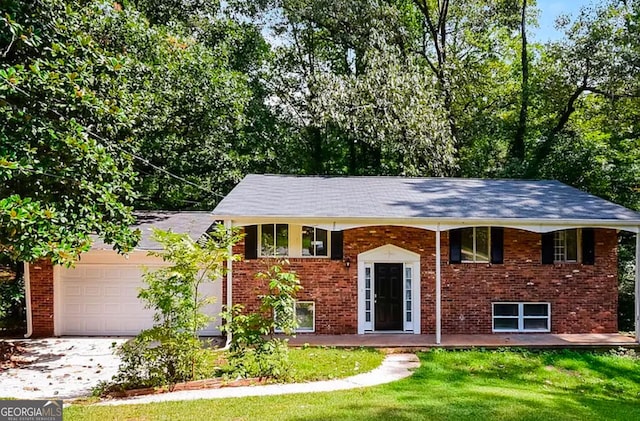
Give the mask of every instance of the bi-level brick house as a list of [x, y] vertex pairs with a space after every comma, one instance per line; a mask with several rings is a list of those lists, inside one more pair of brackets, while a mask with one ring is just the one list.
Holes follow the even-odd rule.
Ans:
[[[242, 228], [247, 235], [233, 250], [245, 259], [233, 263], [225, 281], [211, 285], [208, 293], [222, 298], [206, 311], [217, 316], [222, 304], [241, 303], [254, 310], [266, 286], [253, 276], [275, 260], [287, 258], [304, 286], [296, 305], [301, 331], [322, 334], [366, 334], [370, 332], [391, 332], [413, 334], [435, 334], [438, 343], [442, 334], [508, 332], [609, 333], [617, 332], [617, 230], [640, 231], [640, 214], [554, 181], [537, 181], [378, 177], [312, 177], [248, 175], [212, 212], [139, 212], [137, 216], [143, 238], [136, 251], [125, 258], [98, 241], [74, 268], [54, 267], [43, 261], [26, 266], [29, 335], [38, 336], [65, 335], [132, 335], [152, 325], [152, 314], [137, 297], [143, 266], [151, 267], [165, 263], [146, 254], [159, 246], [149, 239], [150, 227], [169, 229], [199, 238], [217, 220]], [[202, 332], [208, 335], [220, 334], [215, 323]]]
[[412, 334], [435, 334], [438, 344], [442, 334], [508, 332], [617, 333], [617, 230], [639, 232], [640, 214], [555, 181], [539, 181], [380, 177], [315, 177], [248, 175], [216, 208], [213, 215], [230, 226], [242, 226], [247, 237], [233, 250], [245, 257], [242, 262], [234, 262], [224, 289], [228, 300], [256, 309], [259, 295], [265, 291], [265, 282], [254, 279], [254, 274], [276, 259], [286, 258], [299, 276], [304, 289], [298, 294], [297, 311], [301, 331], [322, 334], [365, 334], [369, 332], [402, 332]]

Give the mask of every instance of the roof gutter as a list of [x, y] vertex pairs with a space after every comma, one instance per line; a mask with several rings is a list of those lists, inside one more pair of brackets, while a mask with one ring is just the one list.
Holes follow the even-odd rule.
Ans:
[[[254, 216], [233, 216], [234, 222], [239, 226], [260, 223], [287, 223], [316, 224], [335, 230], [354, 228], [360, 226], [387, 225], [401, 225], [429, 229], [435, 231], [439, 225], [442, 230], [446, 230], [468, 226], [501, 226], [525, 229], [536, 232], [547, 232], [559, 229], [586, 227], [619, 229], [635, 233], [640, 232], [640, 220], [582, 219], [569, 219], [495, 218], [462, 218], [458, 217], [436, 218], [412, 217], [401, 218], [395, 217], [337, 217], [325, 216], [321, 217], [315, 216], [283, 215], [258, 215]], [[216, 217], [230, 219], [232, 216], [215, 215]]]

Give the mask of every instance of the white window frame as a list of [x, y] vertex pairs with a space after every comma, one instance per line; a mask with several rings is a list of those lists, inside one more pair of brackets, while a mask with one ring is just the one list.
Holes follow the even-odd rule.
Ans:
[[[299, 300], [301, 301], [296, 300], [293, 304], [294, 308], [294, 315], [297, 315], [296, 308], [298, 304], [311, 304], [313, 313], [312, 324], [312, 330], [306, 329], [301, 329], [298, 327], [293, 331], [296, 333], [314, 333], [316, 324], [316, 314], [315, 301], [305, 300]], [[277, 333], [282, 333], [282, 329], [277, 328], [273, 331]], [[277, 317], [274, 311], [274, 319]]]
[[[554, 263], [577, 263], [581, 262], [581, 258], [582, 252], [581, 248], [582, 230], [578, 228], [569, 229], [554, 231], [553, 243], [554, 251]], [[576, 260], [568, 260], [566, 256], [567, 256], [567, 251], [566, 232], [572, 230], [576, 231]], [[560, 241], [561, 239], [563, 250], [563, 256], [560, 260], [557, 259], [556, 246], [556, 242], [559, 236]]]
[[[291, 254], [291, 224], [273, 223], [266, 223], [264, 224], [258, 224], [258, 239], [257, 243], [258, 253], [258, 257], [271, 258], [276, 258], [289, 257]], [[262, 253], [262, 237], [263, 231], [262, 229], [263, 225], [274, 225], [273, 239], [274, 237], [274, 251], [277, 250], [276, 243], [277, 245], [276, 231], [277, 233], [277, 225], [287, 225], [287, 232], [288, 236], [287, 241], [287, 247], [288, 253], [285, 255], [279, 255], [275, 253], [274, 254], [266, 255]]]
[[[491, 260], [491, 227], [487, 226], [475, 227], [471, 227], [461, 228], [461, 230], [469, 229], [473, 229], [473, 260], [466, 260], [462, 259], [463, 254], [462, 247], [462, 238], [460, 241], [460, 247], [461, 263], [489, 263]], [[478, 228], [487, 228], [488, 236], [487, 246], [488, 248], [487, 252], [488, 260], [478, 260], [477, 255], [477, 240], [476, 229]]]
[[[311, 256], [303, 255], [302, 250], [302, 226], [314, 227], [314, 239], [315, 237], [315, 229], [325, 229], [311, 225], [297, 225], [285, 223], [259, 223], [257, 231], [258, 238], [257, 241], [257, 254], [259, 258], [287, 258], [291, 257], [298, 258], [330, 259], [331, 255], [331, 231], [327, 229], [327, 256]], [[266, 255], [262, 253], [262, 225], [287, 225], [288, 235], [288, 255]], [[274, 242], [275, 240], [275, 230], [274, 232]]]
[[[492, 332], [497, 333], [526, 332], [530, 332], [547, 333], [551, 331], [551, 304], [548, 302], [492, 302]], [[495, 305], [518, 305], [518, 316], [495, 316]], [[547, 305], [547, 316], [524, 316], [524, 305]], [[495, 318], [504, 319], [518, 319], [518, 329], [495, 329]], [[546, 319], [548, 328], [544, 330], [540, 329], [524, 329], [524, 319]]]
[[[331, 254], [331, 231], [326, 229], [311, 225], [299, 225], [300, 235], [299, 233], [300, 243], [299, 250], [300, 257], [307, 258], [330, 258]], [[322, 256], [314, 255], [303, 255], [303, 243], [302, 239], [303, 233], [303, 227], [308, 227], [313, 228], [313, 241], [315, 242], [317, 229], [323, 230], [327, 232], [327, 239], [325, 247], [326, 247], [327, 254]], [[291, 230], [291, 225], [289, 225], [289, 229]], [[315, 250], [315, 244], [314, 246], [314, 252]], [[290, 253], [291, 255], [291, 248]]]

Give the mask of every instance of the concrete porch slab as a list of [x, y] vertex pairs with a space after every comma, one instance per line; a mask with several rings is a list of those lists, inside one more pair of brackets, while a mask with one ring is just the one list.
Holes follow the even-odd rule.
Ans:
[[625, 347], [639, 347], [638, 342], [632, 337], [619, 334], [493, 334], [456, 334], [442, 335], [441, 345], [436, 344], [435, 335], [421, 335], [389, 333], [373, 333], [361, 335], [331, 335], [299, 334], [294, 338], [290, 338], [290, 346], [302, 346], [306, 344], [313, 346], [360, 347], [394, 348], [415, 349], [438, 347], [452, 349], [479, 347], [491, 348], [508, 347], [543, 348], [583, 348], [587, 349]]

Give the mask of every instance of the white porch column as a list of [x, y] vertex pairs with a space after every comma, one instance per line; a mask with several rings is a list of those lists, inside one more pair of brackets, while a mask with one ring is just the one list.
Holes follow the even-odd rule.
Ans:
[[640, 229], [636, 234], [636, 251], [635, 274], [635, 325], [636, 341], [640, 344]]
[[[226, 264], [227, 265], [226, 280], [226, 308], [230, 318], [232, 316], [232, 305], [233, 307], [232, 298], [232, 275], [233, 249], [232, 245], [228, 245], [228, 256]], [[228, 234], [230, 234], [233, 227], [232, 221], [227, 219], [224, 224]], [[232, 334], [230, 330], [227, 333], [227, 341], [225, 347], [230, 346], [232, 339]], [[231, 319], [226, 322], [230, 323]]]
[[436, 232], [436, 344], [441, 344], [441, 251], [440, 236], [441, 238], [440, 226], [438, 225]]

